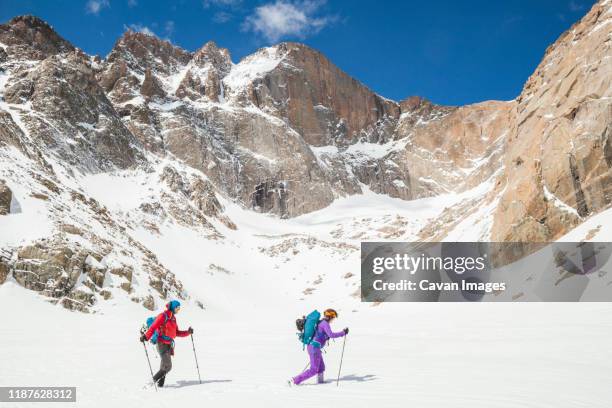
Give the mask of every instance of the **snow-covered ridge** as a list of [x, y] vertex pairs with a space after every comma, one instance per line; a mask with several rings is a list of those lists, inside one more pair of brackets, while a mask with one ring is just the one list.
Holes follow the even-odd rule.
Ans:
[[275, 69], [286, 56], [286, 52], [280, 50], [277, 45], [272, 47], [262, 48], [255, 53], [246, 57], [237, 64], [233, 65], [228, 75], [223, 79], [223, 83], [233, 90], [233, 92], [237, 92], [253, 82], [254, 80]]

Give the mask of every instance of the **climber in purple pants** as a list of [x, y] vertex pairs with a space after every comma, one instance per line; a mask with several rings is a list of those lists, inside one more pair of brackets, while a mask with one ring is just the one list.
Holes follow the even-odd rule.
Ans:
[[318, 324], [315, 336], [312, 341], [307, 347], [310, 360], [310, 365], [308, 369], [292, 379], [293, 383], [297, 385], [310, 378], [318, 374], [318, 383], [324, 383], [324, 376], [325, 366], [322, 355], [322, 349], [329, 338], [336, 338], [344, 336], [350, 331], [347, 327], [343, 331], [337, 332], [332, 332], [329, 322], [338, 316], [336, 311], [332, 309], [327, 309], [324, 313], [324, 317]]

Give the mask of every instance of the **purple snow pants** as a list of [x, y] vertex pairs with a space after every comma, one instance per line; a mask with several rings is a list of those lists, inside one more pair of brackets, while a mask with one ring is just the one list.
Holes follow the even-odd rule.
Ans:
[[321, 348], [314, 347], [313, 345], [308, 345], [307, 349], [310, 359], [310, 365], [308, 369], [297, 376], [293, 378], [294, 383], [297, 385], [310, 378], [325, 371], [325, 365], [322, 357], [322, 353]]

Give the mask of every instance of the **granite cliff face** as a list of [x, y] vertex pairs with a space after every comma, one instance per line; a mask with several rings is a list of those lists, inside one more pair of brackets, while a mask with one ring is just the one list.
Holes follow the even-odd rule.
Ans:
[[[128, 31], [120, 38], [106, 58], [90, 57], [59, 36], [46, 22], [31, 16], [16, 17], [0, 27], [0, 222], [6, 222], [0, 255], [0, 283], [9, 278], [67, 307], [85, 311], [95, 309], [96, 302], [125, 295], [151, 309], [170, 295], [189, 299], [189, 293], [141, 235], [161, 236], [168, 224], [223, 243], [241, 225], [225, 210], [228, 205], [287, 219], [323, 209], [339, 198], [374, 192], [407, 201], [430, 197], [449, 203], [441, 211], [422, 221], [390, 217], [354, 219], [352, 234], [339, 225], [329, 235], [339, 241], [370, 237], [369, 230], [380, 232], [379, 237], [399, 239], [464, 239], [537, 241], [554, 240], [592, 215], [611, 206], [612, 63], [612, 1], [601, 1], [546, 51], [544, 58], [515, 101], [489, 101], [461, 107], [439, 106], [417, 96], [397, 102], [382, 98], [332, 64], [323, 54], [302, 44], [286, 43], [262, 49], [234, 64], [227, 50], [210, 41], [193, 53], [150, 35]], [[128, 186], [121, 194], [132, 197], [130, 210], [112, 207], [113, 198], [103, 195], [109, 174]]]
[[162, 155], [171, 154], [206, 174], [223, 193], [254, 210], [290, 217], [323, 208], [339, 196], [361, 192], [362, 182], [377, 191], [389, 192], [398, 197], [413, 197], [407, 186], [409, 177], [405, 168], [389, 161], [327, 153], [326, 147], [337, 147], [343, 150], [356, 143], [365, 143], [374, 147], [393, 140], [400, 115], [400, 105], [375, 94], [336, 67], [321, 54], [301, 44], [287, 43], [260, 50], [237, 64], [232, 64], [228, 51], [210, 42], [194, 53], [189, 53], [162, 40], [139, 33], [127, 32], [116, 44], [109, 56], [97, 68], [99, 82], [131, 131], [149, 151]]
[[319, 52], [301, 44], [285, 43], [275, 47], [275, 57], [280, 60], [276, 67], [253, 81], [245, 88], [237, 87], [234, 91], [229, 80], [230, 91], [247, 98], [253, 105], [285, 120], [310, 146], [326, 146], [330, 145], [347, 146], [358, 140], [380, 143], [393, 139], [395, 126], [400, 115], [400, 105], [377, 95], [360, 83], [343, 72]]
[[506, 187], [495, 213], [493, 238], [497, 240], [540, 241], [553, 240], [581, 222], [585, 218], [606, 208], [612, 203], [612, 83], [612, 14], [610, 1], [599, 2], [580, 22], [575, 24], [554, 44], [549, 47], [541, 63], [527, 82], [513, 109], [516, 118], [511, 124], [511, 131], [505, 149], [503, 181]]
[[[0, 41], [5, 58], [2, 63], [3, 107], [2, 111], [4, 124], [3, 141], [22, 147], [24, 151], [32, 153], [39, 148], [37, 155], [41, 156], [40, 150], [51, 150], [60, 158], [73, 165], [92, 171], [109, 170], [116, 167], [125, 168], [136, 164], [142, 157], [135, 145], [136, 140], [121, 120], [95, 77], [90, 58], [57, 35], [47, 23], [31, 16], [15, 17], [7, 24], [0, 26]], [[7, 111], [8, 106], [15, 110], [15, 115]]]

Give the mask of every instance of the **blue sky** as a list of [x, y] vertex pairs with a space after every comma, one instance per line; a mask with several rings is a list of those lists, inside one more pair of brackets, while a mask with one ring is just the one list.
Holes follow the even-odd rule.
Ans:
[[413, 95], [420, 95], [440, 104], [459, 105], [491, 99], [509, 100], [518, 95], [525, 81], [539, 63], [547, 46], [589, 10], [595, 0], [439, 0], [435, 1], [307, 0], [49, 0], [0, 1], [0, 19], [3, 23], [15, 15], [33, 14], [45, 19], [64, 37], [88, 53], [106, 55], [122, 32], [127, 28], [153, 33], [189, 50], [195, 50], [210, 39], [229, 49], [235, 62], [260, 47], [285, 40], [303, 42], [323, 52], [338, 66], [383, 96], [397, 100]]

